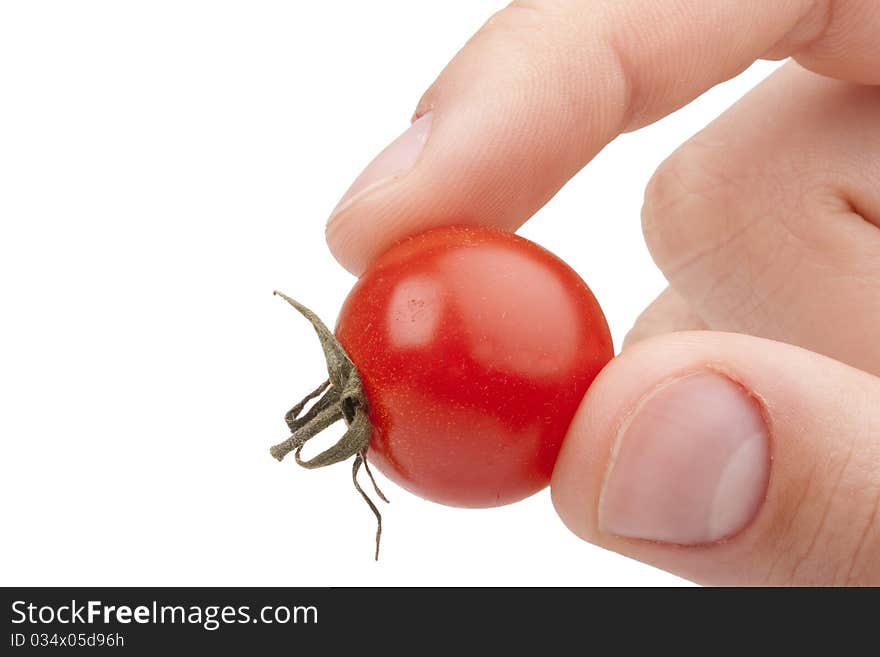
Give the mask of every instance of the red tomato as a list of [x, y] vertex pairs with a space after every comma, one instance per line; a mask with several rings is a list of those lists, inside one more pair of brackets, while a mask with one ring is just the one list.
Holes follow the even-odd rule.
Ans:
[[559, 258], [526, 239], [500, 231], [475, 227], [444, 227], [402, 241], [376, 260], [355, 285], [344, 304], [334, 333], [361, 374], [373, 427], [368, 458], [389, 478], [419, 496], [444, 504], [472, 507], [489, 507], [517, 501], [547, 486], [564, 435], [587, 388], [613, 354], [611, 338], [603, 313], [585, 282]]

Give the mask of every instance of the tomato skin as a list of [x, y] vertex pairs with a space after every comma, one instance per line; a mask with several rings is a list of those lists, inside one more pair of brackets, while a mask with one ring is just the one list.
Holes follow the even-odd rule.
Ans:
[[481, 227], [454, 226], [435, 229], [400, 242], [377, 259], [354, 286], [342, 307], [334, 333], [360, 372], [367, 398], [372, 429], [369, 460], [390, 479], [423, 498], [452, 506], [487, 507], [510, 503], [531, 495], [547, 485], [566, 430], [588, 386], [613, 355], [611, 337], [603, 313], [587, 285], [567, 264], [546, 250], [520, 236]]

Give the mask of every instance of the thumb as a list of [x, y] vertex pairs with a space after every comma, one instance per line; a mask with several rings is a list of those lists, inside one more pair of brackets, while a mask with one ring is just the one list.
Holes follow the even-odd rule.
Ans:
[[590, 388], [569, 430], [553, 476], [552, 489], [556, 509], [572, 531], [587, 540], [699, 582], [718, 585], [880, 585], [880, 378], [793, 346], [742, 335], [708, 332], [671, 333], [636, 344], [610, 363]]

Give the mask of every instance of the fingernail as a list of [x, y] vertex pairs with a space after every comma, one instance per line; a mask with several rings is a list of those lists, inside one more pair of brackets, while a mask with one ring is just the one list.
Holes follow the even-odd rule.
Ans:
[[770, 467], [769, 433], [757, 401], [738, 384], [716, 372], [703, 371], [674, 380], [658, 387], [641, 400], [619, 433], [600, 498], [599, 526], [602, 531], [619, 536], [688, 545], [704, 544], [730, 537], [746, 527], [758, 510], [765, 496]]
[[428, 113], [418, 119], [370, 162], [348, 189], [332, 212], [328, 223], [359, 199], [377, 187], [401, 176], [410, 170], [415, 164], [427, 140], [432, 120], [432, 114]]

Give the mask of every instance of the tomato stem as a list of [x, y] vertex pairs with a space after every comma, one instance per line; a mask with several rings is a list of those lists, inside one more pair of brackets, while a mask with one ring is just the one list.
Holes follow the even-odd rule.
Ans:
[[[333, 334], [313, 312], [281, 292], [274, 291], [310, 321], [317, 334], [327, 362], [328, 379], [289, 410], [284, 417], [291, 434], [289, 438], [270, 448], [270, 454], [279, 461], [292, 451], [297, 464], [305, 468], [313, 469], [338, 463], [354, 457], [352, 476], [354, 486], [376, 517], [377, 525], [375, 557], [378, 561], [382, 524], [379, 510], [359, 484], [357, 478], [360, 467], [364, 467], [378, 496], [384, 501], [389, 502], [377, 485], [367, 463], [367, 455], [372, 429], [368, 416], [368, 404], [358, 370]], [[345, 421], [348, 429], [335, 444], [311, 459], [303, 460], [300, 453], [307, 441], [341, 419]], [[307, 403], [320, 395], [320, 397], [305, 414], [301, 414]]]

